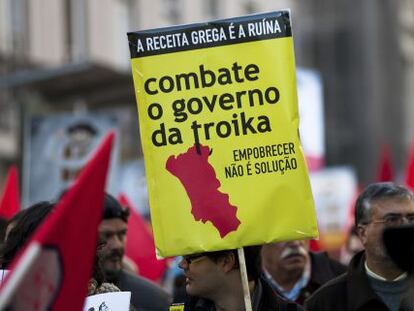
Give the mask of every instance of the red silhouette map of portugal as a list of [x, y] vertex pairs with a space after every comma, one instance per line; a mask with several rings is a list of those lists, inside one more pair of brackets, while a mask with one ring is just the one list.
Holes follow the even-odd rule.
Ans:
[[178, 178], [184, 187], [191, 202], [192, 207], [191, 212], [195, 220], [205, 223], [209, 220], [219, 232], [221, 238], [224, 238], [229, 232], [236, 231], [240, 223], [239, 219], [236, 217], [237, 207], [230, 204], [229, 199], [229, 195], [221, 192], [218, 189], [221, 185], [219, 180], [217, 179], [215, 171], [208, 161], [211, 149], [207, 146], [199, 145], [199, 152], [198, 154], [195, 145], [189, 148], [186, 152], [177, 156], [171, 155], [166, 162], [166, 169], [173, 175]]

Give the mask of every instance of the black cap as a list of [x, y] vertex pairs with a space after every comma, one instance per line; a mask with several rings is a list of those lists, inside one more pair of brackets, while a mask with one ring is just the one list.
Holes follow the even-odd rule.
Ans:
[[108, 219], [119, 218], [123, 220], [124, 222], [128, 222], [128, 218], [130, 213], [128, 208], [123, 208], [119, 202], [114, 197], [107, 193], [105, 193], [104, 198], [104, 212], [103, 219]]

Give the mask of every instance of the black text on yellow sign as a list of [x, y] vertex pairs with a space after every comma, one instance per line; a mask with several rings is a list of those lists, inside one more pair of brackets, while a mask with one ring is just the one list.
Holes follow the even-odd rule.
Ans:
[[[213, 137], [226, 138], [232, 135], [236, 136], [270, 132], [272, 128], [269, 118], [265, 115], [253, 116], [249, 117], [244, 111], [247, 107], [261, 106], [266, 104], [273, 105], [279, 101], [280, 93], [276, 86], [269, 86], [264, 90], [257, 88], [239, 91], [233, 93], [227, 92], [216, 94], [205, 95], [201, 97], [179, 98], [166, 105], [156, 102], [151, 103], [147, 109], [148, 118], [155, 121], [163, 118], [165, 106], [171, 108], [175, 123], [181, 123], [187, 121], [189, 115], [195, 116], [206, 112], [214, 113], [219, 109], [233, 112], [230, 120], [220, 120], [216, 122], [200, 123], [195, 119], [190, 125], [193, 135], [193, 141], [197, 144], [201, 141], [208, 141]], [[156, 95], [160, 93], [168, 93], [201, 88], [208, 88], [213, 87], [217, 84], [223, 86], [230, 86], [234, 83], [243, 83], [247, 81], [259, 81], [260, 71], [259, 65], [249, 64], [244, 67], [235, 62], [229, 67], [219, 68], [216, 72], [207, 68], [202, 64], [198, 66], [197, 72], [180, 73], [173, 76], [166, 75], [159, 78], [151, 77], [144, 82], [144, 90], [149, 95]], [[180, 129], [176, 127], [166, 128], [165, 123], [159, 123], [160, 128], [154, 131], [151, 136], [153, 145], [159, 147], [168, 144], [183, 144], [183, 139]]]

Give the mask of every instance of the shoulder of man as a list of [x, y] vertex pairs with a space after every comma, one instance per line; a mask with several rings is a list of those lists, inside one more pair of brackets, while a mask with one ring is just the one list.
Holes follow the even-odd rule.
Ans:
[[298, 304], [294, 302], [287, 300], [275, 291], [265, 279], [261, 276], [260, 281], [262, 286], [263, 294], [262, 292], [263, 297], [262, 306], [264, 310], [290, 311], [304, 311], [304, 309]]
[[323, 273], [327, 275], [326, 276], [330, 278], [338, 276], [346, 272], [347, 271], [347, 267], [338, 261], [331, 258], [329, 256], [326, 252], [310, 252], [311, 261], [312, 265], [312, 269], [317, 271], [317, 273], [324, 271]]
[[345, 273], [329, 281], [322, 286], [311, 295], [305, 302], [304, 306], [306, 311], [319, 310], [335, 310], [336, 306], [340, 305], [340, 299], [345, 299], [347, 295], [347, 273]]
[[137, 303], [140, 304], [147, 305], [151, 304], [153, 307], [149, 310], [161, 310], [156, 306], [162, 306], [162, 310], [166, 310], [171, 301], [171, 297], [166, 291], [156, 284], [151, 281], [137, 275], [134, 275], [126, 271], [122, 271], [119, 280], [118, 286], [121, 290], [126, 291], [131, 291], [131, 302], [137, 309]]
[[122, 291], [124, 287], [133, 287], [146, 288], [149, 290], [153, 290], [158, 292], [167, 294], [165, 290], [164, 290], [157, 284], [149, 280], [138, 275], [135, 275], [125, 271], [122, 271], [119, 280], [119, 287]]

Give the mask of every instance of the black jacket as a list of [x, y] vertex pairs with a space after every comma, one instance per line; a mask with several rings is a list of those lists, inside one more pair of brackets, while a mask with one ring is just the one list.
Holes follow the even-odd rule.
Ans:
[[[289, 302], [279, 296], [269, 285], [265, 280], [259, 279], [261, 290], [259, 301], [252, 301], [253, 307], [253, 311], [304, 311], [302, 307], [293, 302]], [[197, 297], [189, 297], [189, 298], [185, 305], [184, 311], [211, 311], [215, 310], [213, 302], [209, 301], [209, 300]], [[255, 304], [258, 307], [254, 308]]]
[[313, 293], [323, 285], [332, 279], [337, 277], [346, 272], [347, 267], [339, 262], [330, 258], [329, 257], [326, 252], [317, 252], [319, 253], [310, 252], [311, 268], [311, 274], [310, 279], [306, 287], [302, 289], [302, 290], [296, 302], [303, 304], [306, 299], [310, 297]]
[[[328, 282], [313, 294], [305, 303], [305, 309], [308, 311], [367, 311], [388, 311], [387, 307], [371, 288], [364, 266], [365, 260], [364, 252], [360, 252], [353, 257], [346, 273]], [[409, 308], [400, 308], [401, 311], [414, 310]]]
[[169, 295], [160, 287], [154, 283], [141, 277], [134, 275], [124, 271], [121, 271], [118, 281], [116, 284], [122, 291], [131, 291], [131, 303], [137, 311], [162, 311], [167, 310], [171, 300]]

